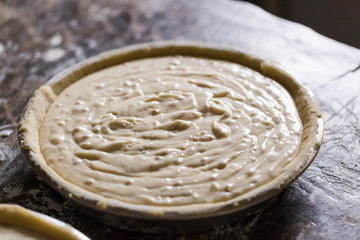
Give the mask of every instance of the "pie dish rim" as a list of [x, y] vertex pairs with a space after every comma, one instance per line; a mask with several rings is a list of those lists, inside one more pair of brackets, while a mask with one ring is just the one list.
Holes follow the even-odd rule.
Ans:
[[[177, 220], [198, 219], [231, 213], [249, 208], [278, 194], [302, 174], [314, 159], [320, 147], [323, 136], [323, 118], [320, 107], [311, 90], [299, 82], [295, 77], [288, 73], [276, 62], [252, 55], [236, 49], [205, 43], [182, 41], [164, 41], [133, 45], [101, 53], [74, 65], [51, 78], [45, 85], [38, 89], [27, 105], [23, 113], [19, 129], [19, 139], [22, 150], [37, 174], [52, 187], [67, 198], [80, 205], [112, 215], [143, 219], [160, 219]], [[40, 113], [41, 117], [45, 116], [50, 103], [44, 103], [51, 99], [72, 83], [93, 72], [128, 61], [144, 58], [170, 55], [188, 55], [196, 57], [204, 57], [240, 63], [274, 79], [287, 90], [294, 99], [301, 116], [304, 127], [308, 130], [305, 148], [301, 147], [302, 157], [293, 169], [278, 177], [269, 183], [236, 198], [223, 202], [207, 204], [200, 204], [174, 208], [162, 206], [158, 207], [130, 204], [105, 198], [95, 194], [84, 192], [73, 184], [65, 181], [46, 166], [45, 162], [40, 159], [42, 155], [36, 142], [39, 136], [35, 133], [41, 126], [35, 114], [34, 107], [38, 109], [40, 104], [43, 108]], [[301, 104], [304, 109], [299, 109]]]

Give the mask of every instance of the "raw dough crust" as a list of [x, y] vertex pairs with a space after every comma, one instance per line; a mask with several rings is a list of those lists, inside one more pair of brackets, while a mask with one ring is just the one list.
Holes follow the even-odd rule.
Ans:
[[[37, 91], [25, 109], [19, 131], [19, 137], [22, 149], [35, 170], [47, 183], [67, 197], [88, 208], [96, 208], [115, 215], [135, 217], [157, 217], [162, 216], [173, 219], [182, 219], [204, 217], [244, 209], [277, 194], [301, 174], [309, 165], [315, 156], [321, 144], [323, 133], [323, 124], [322, 115], [319, 105], [308, 88], [302, 85], [293, 77], [284, 71], [275, 63], [234, 50], [224, 49], [217, 46], [210, 46], [197, 43], [160, 42], [138, 45], [107, 52], [94, 57], [72, 67], [57, 75]], [[303, 129], [300, 150], [296, 157], [288, 164], [287, 169], [270, 182], [232, 199], [220, 202], [179, 206], [156, 206], [138, 205], [107, 198], [98, 194], [87, 191], [66, 180], [49, 167], [41, 152], [39, 140], [41, 126], [50, 107], [62, 91], [75, 82], [90, 74], [115, 65], [134, 60], [146, 58], [168, 56], [171, 55], [180, 55], [223, 60], [240, 64], [251, 68], [267, 77], [274, 79], [289, 92], [294, 101], [303, 125]]]

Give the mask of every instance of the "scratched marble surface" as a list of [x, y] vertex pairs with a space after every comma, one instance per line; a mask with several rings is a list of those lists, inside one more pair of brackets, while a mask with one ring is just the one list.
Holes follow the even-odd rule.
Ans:
[[[33, 210], [48, 214], [72, 225], [93, 239], [357, 239], [360, 235], [360, 69], [360, 50], [348, 46], [322, 36], [304, 26], [275, 17], [248, 3], [228, 0], [179, 1], [159, 0], [142, 1], [138, 0], [100, 0], [96, 1], [74, 0], [0, 0], [0, 201], [19, 204]], [[184, 235], [160, 236], [133, 233], [109, 227], [85, 216], [44, 183], [39, 181], [22, 154], [17, 139], [17, 126], [24, 107], [34, 91], [53, 75], [79, 61], [103, 51], [136, 43], [169, 39], [204, 41], [234, 48], [275, 60], [297, 76], [313, 90], [322, 107], [325, 120], [325, 137], [318, 156], [304, 174], [283, 192], [274, 203], [260, 213], [251, 215], [240, 222], [203, 233]]]

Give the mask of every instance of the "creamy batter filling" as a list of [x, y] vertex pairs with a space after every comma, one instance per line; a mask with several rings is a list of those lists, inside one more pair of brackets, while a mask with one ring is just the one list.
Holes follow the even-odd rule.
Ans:
[[170, 56], [132, 61], [99, 71], [89, 75], [66, 88], [55, 100], [49, 110], [40, 130], [40, 141], [41, 151], [49, 167], [66, 180], [90, 192], [127, 203], [146, 205], [171, 206], [221, 202], [237, 197], [269, 182], [285, 171], [286, 167], [298, 153], [301, 139], [302, 125], [292, 98], [278, 83], [246, 67], [225, 61], [181, 56]]
[[0, 239], [5, 240], [51, 240], [48, 238], [28, 230], [18, 227], [10, 225], [8, 225], [0, 224]]

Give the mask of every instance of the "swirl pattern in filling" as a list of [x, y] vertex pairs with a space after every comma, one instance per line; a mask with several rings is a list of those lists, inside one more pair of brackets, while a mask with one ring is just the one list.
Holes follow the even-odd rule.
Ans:
[[179, 206], [226, 201], [237, 197], [271, 181], [283, 172], [286, 167], [298, 153], [301, 139], [302, 125], [292, 98], [279, 84], [255, 71], [240, 65], [224, 61], [183, 56], [169, 56], [132, 61], [96, 72], [85, 77], [66, 88], [55, 100], [49, 110], [40, 130], [40, 141], [41, 151], [49, 167], [66, 180], [85, 190], [111, 199], [134, 204], [160, 206]]

